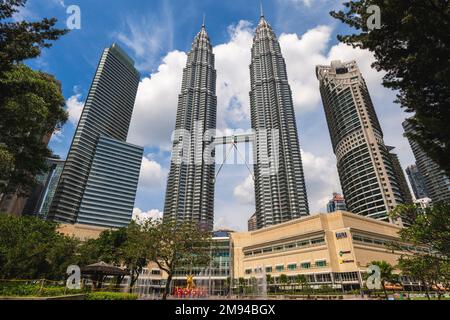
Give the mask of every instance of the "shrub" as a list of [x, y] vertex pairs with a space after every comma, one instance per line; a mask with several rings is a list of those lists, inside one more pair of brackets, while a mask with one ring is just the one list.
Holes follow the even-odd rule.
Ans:
[[138, 298], [139, 297], [135, 294], [126, 293], [108, 292], [91, 292], [86, 295], [86, 300], [137, 300]]
[[44, 286], [41, 290], [41, 285], [37, 283], [35, 284], [28, 284], [6, 283], [0, 283], [0, 296], [22, 296], [24, 297], [29, 296], [33, 296], [37, 297], [39, 296], [50, 297], [67, 295], [72, 294], [78, 294], [84, 292], [81, 290], [69, 290], [62, 286]]

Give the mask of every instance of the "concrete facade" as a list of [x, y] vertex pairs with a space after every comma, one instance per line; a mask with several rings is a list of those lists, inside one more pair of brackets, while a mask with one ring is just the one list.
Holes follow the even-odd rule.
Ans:
[[393, 265], [397, 264], [400, 252], [392, 252], [385, 246], [392, 241], [398, 242], [400, 227], [396, 225], [368, 218], [342, 211], [329, 214], [321, 214], [299, 219], [256, 231], [231, 234], [232, 252], [232, 277], [236, 279], [243, 278], [247, 280], [260, 274], [269, 274], [276, 280], [282, 273], [294, 279], [298, 275], [306, 275], [309, 283], [333, 285], [339, 284], [359, 285], [362, 280], [361, 274], [365, 272], [371, 261], [383, 260]]

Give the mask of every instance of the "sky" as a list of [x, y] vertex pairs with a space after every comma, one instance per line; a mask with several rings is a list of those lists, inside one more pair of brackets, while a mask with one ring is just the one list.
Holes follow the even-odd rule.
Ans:
[[[160, 217], [163, 213], [165, 191], [171, 153], [171, 135], [174, 128], [178, 95], [181, 88], [182, 70], [186, 63], [186, 54], [206, 15], [207, 31], [213, 44], [217, 70], [218, 128], [223, 134], [250, 129], [250, 110], [249, 101], [250, 79], [249, 73], [250, 53], [254, 30], [259, 18], [259, 0], [150, 0], [28, 0], [28, 5], [15, 16], [16, 20], [33, 20], [45, 17], [57, 17], [59, 27], [65, 27], [69, 15], [66, 11], [72, 5], [80, 6], [81, 28], [70, 32], [55, 43], [52, 48], [44, 50], [40, 57], [26, 62], [32, 67], [55, 75], [62, 83], [69, 120], [62, 130], [54, 134], [49, 146], [54, 153], [66, 158], [79, 118], [103, 49], [116, 42], [134, 59], [141, 78], [127, 141], [145, 147], [133, 217]], [[315, 72], [315, 65], [329, 64], [332, 60], [357, 61], [369, 88], [384, 134], [385, 144], [395, 146], [403, 167], [414, 163], [412, 152], [403, 133], [401, 123], [407, 116], [394, 101], [395, 93], [381, 86], [383, 74], [372, 69], [373, 55], [369, 52], [351, 48], [337, 41], [337, 35], [351, 32], [348, 28], [329, 16], [329, 11], [343, 7], [341, 0], [263, 0], [264, 14], [278, 36], [287, 67], [289, 80], [292, 89], [311, 215], [326, 211], [326, 205], [333, 192], [341, 192], [336, 165]], [[248, 218], [254, 213], [254, 196], [253, 181], [246, 165], [228, 161], [217, 176], [215, 196], [215, 227], [232, 229], [238, 231], [246, 230]], [[222, 161], [219, 151], [217, 170]]]

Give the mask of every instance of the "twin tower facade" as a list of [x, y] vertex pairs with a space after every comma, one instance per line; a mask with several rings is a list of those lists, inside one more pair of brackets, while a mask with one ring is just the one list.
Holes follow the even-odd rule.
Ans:
[[[251, 80], [250, 102], [251, 108], [251, 123], [254, 134], [254, 146], [253, 151], [256, 212], [257, 227], [262, 228], [309, 215], [309, 211], [294, 109], [291, 90], [288, 81], [285, 62], [276, 35], [262, 13], [255, 34], [251, 54], [250, 76]], [[183, 74], [182, 87], [178, 104], [171, 165], [167, 186], [163, 219], [179, 221], [194, 221], [207, 230], [213, 230], [215, 169], [214, 155], [214, 143], [217, 114], [216, 75], [212, 46], [204, 24], [192, 43]]]

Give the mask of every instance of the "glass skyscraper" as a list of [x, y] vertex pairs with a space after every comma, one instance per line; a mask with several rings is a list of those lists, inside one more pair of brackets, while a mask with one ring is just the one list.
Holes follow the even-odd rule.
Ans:
[[47, 161], [48, 170], [42, 174], [38, 175], [36, 178], [36, 185], [27, 201], [22, 214], [27, 215], [37, 216], [46, 220], [48, 214], [50, 205], [53, 199], [64, 165], [65, 161], [57, 158], [48, 158]]
[[193, 221], [198, 223], [201, 228], [208, 230], [213, 230], [214, 208], [214, 184], [215, 172], [214, 149], [210, 154], [209, 162], [205, 159], [204, 154], [207, 147], [204, 137], [206, 132], [210, 133], [211, 143], [215, 136], [217, 104], [216, 91], [216, 71], [214, 67], [214, 56], [209, 38], [204, 24], [195, 38], [188, 56], [186, 66], [183, 71], [183, 76], [181, 92], [179, 96], [171, 165], [167, 185], [164, 210], [164, 220], [185, 221]]
[[316, 74], [320, 84], [320, 90], [333, 147], [337, 160], [337, 165], [339, 176], [347, 207], [350, 212], [380, 220], [389, 221], [388, 213], [398, 205], [405, 203], [395, 167], [390, 152], [392, 148], [385, 145], [383, 138], [383, 133], [364, 79], [355, 61], [344, 63], [340, 61], [333, 61], [330, 66], [316, 66]]
[[[86, 216], [91, 213], [84, 206], [82, 211], [81, 205], [86, 203], [87, 196], [86, 191], [93, 192], [91, 183], [87, 189], [88, 182], [93, 183], [95, 170], [91, 173], [95, 156], [104, 151], [106, 138], [114, 139], [118, 143], [108, 149], [111, 160], [120, 155], [124, 147], [121, 143], [125, 143], [127, 137], [140, 77], [139, 72], [135, 69], [133, 61], [118, 45], [114, 44], [104, 50], [83, 109], [67, 159], [49, 213], [49, 218], [62, 223], [74, 224], [82, 221], [104, 226], [117, 226], [117, 221], [110, 216], [106, 215], [99, 219], [100, 213], [91, 219]], [[103, 180], [104, 186], [116, 192], [116, 204], [122, 201], [127, 202], [129, 189], [128, 183], [135, 184], [135, 175], [139, 170], [141, 160], [134, 156], [130, 157], [125, 154], [120, 165], [126, 166], [126, 160], [128, 163], [130, 176], [124, 181], [115, 181], [116, 185], [109, 185], [109, 180]], [[116, 210], [110, 210], [121, 216], [128, 215], [128, 206]], [[107, 170], [111, 170], [110, 175], [114, 174], [115, 164], [111, 163]], [[131, 221], [132, 207], [129, 213]], [[124, 190], [123, 197], [119, 190]], [[138, 150], [133, 150], [133, 156]], [[98, 219], [105, 220], [99, 223]], [[97, 167], [100, 162], [96, 162]], [[109, 201], [105, 197], [104, 201]]]
[[[408, 139], [412, 150], [415, 157], [418, 170], [423, 177], [428, 197], [434, 202], [444, 201], [450, 199], [450, 180], [436, 162], [429, 158], [417, 142], [411, 139]], [[406, 133], [413, 133], [414, 129], [409, 122], [406, 121], [402, 124]]]
[[337, 193], [333, 193], [333, 198], [331, 199], [330, 200], [327, 205], [327, 213], [330, 213], [338, 211], [347, 211], [347, 208], [344, 197], [341, 195]]
[[282, 55], [280, 45], [273, 30], [262, 13], [256, 30], [251, 51], [251, 63], [250, 67], [251, 87], [250, 97], [251, 113], [251, 125], [256, 134], [256, 140], [254, 148], [254, 157], [255, 195], [257, 228], [259, 229], [309, 215], [309, 210], [296, 122], [292, 94], [288, 80], [285, 61]]
[[418, 199], [429, 198], [426, 188], [425, 182], [423, 177], [421, 173], [419, 171], [417, 166], [416, 165], [412, 165], [407, 167], [406, 172], [412, 188], [415, 198]]

